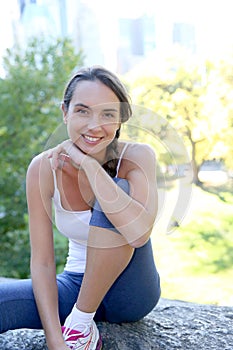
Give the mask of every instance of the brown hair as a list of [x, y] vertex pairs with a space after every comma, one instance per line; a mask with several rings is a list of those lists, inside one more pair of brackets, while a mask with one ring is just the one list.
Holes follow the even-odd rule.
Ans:
[[[94, 67], [81, 68], [71, 79], [65, 88], [63, 101], [65, 110], [68, 110], [70, 102], [72, 98], [75, 89], [78, 82], [85, 80], [88, 81], [93, 81], [98, 80], [111, 89], [116, 95], [120, 102], [120, 122], [123, 123], [127, 121], [130, 117], [132, 115], [132, 111], [130, 103], [130, 99], [126, 90], [124, 86], [121, 82], [117, 76], [108, 70], [100, 66], [92, 66]], [[107, 148], [106, 159], [106, 163], [102, 166], [110, 176], [113, 177], [116, 175], [116, 171], [118, 160], [118, 139], [120, 135], [120, 127], [116, 132], [115, 138]]]

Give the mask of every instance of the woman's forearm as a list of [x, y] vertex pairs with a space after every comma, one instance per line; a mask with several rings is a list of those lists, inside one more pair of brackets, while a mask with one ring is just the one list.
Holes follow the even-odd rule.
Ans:
[[132, 243], [142, 239], [142, 242], [148, 239], [154, 221], [154, 217], [145, 207], [122, 190], [109, 176], [96, 160], [90, 157], [86, 157], [85, 161], [82, 163], [82, 167], [85, 172], [96, 198], [105, 214], [112, 223], [122, 234], [129, 243]]
[[[125, 170], [130, 187], [130, 195], [124, 192], [110, 177], [95, 158], [81, 152], [71, 140], [66, 140], [49, 152], [48, 157], [52, 159], [53, 168], [57, 169], [59, 161], [59, 155], [63, 152], [67, 153], [71, 160], [72, 165], [81, 171], [84, 171], [94, 194], [100, 205], [102, 210], [111, 222], [119, 231], [124, 237], [128, 243], [135, 247], [141, 246], [146, 243], [151, 233], [157, 212], [158, 203], [156, 181], [155, 171], [156, 165], [154, 152], [147, 145], [130, 145], [127, 157], [129, 161], [128, 166]], [[83, 199], [87, 195], [83, 192]]]
[[64, 342], [61, 331], [61, 327], [59, 319], [58, 310], [58, 294], [57, 289], [55, 267], [53, 266], [45, 266], [38, 264], [31, 264], [31, 273], [32, 277], [33, 289], [39, 313], [45, 334], [48, 346], [50, 350], [57, 349], [64, 344]]

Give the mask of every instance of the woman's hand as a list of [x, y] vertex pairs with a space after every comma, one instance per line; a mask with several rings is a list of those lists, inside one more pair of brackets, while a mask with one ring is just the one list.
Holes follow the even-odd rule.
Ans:
[[64, 344], [60, 346], [56, 346], [55, 348], [52, 347], [48, 349], [50, 350], [70, 350], [70, 346], [69, 348], [64, 342]]
[[48, 338], [47, 341], [47, 345], [49, 350], [70, 350], [70, 347], [67, 345], [66, 344], [64, 339], [62, 337], [58, 342], [58, 340], [53, 338], [52, 342], [51, 340], [50, 342]]
[[53, 148], [47, 151], [48, 157], [48, 158], [52, 159], [52, 167], [55, 171], [59, 166], [61, 161], [63, 160], [61, 156], [62, 153], [68, 155], [70, 159], [71, 164], [76, 168], [80, 169], [83, 161], [86, 156], [71, 140], [65, 140], [60, 144]]

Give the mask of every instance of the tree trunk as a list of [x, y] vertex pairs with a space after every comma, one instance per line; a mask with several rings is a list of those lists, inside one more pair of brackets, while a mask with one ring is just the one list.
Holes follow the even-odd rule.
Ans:
[[196, 157], [196, 146], [197, 142], [193, 141], [191, 136], [191, 132], [189, 132], [188, 135], [191, 145], [191, 161], [193, 172], [193, 183], [198, 186], [201, 186], [202, 183], [200, 181], [198, 177], [199, 167], [197, 164]]

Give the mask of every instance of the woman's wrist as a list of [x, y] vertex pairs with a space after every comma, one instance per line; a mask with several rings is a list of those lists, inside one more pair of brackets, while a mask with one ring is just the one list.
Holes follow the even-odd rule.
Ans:
[[93, 168], [97, 169], [102, 167], [101, 166], [96, 159], [90, 156], [88, 156], [86, 155], [84, 159], [80, 165], [80, 169], [82, 169], [86, 172], [88, 172], [88, 170], [92, 170]]
[[61, 337], [58, 338], [53, 335], [51, 339], [48, 339], [48, 337], [46, 337], [48, 349], [51, 350], [66, 350], [67, 348], [67, 347], [63, 338], [64, 337], [59, 338]]

